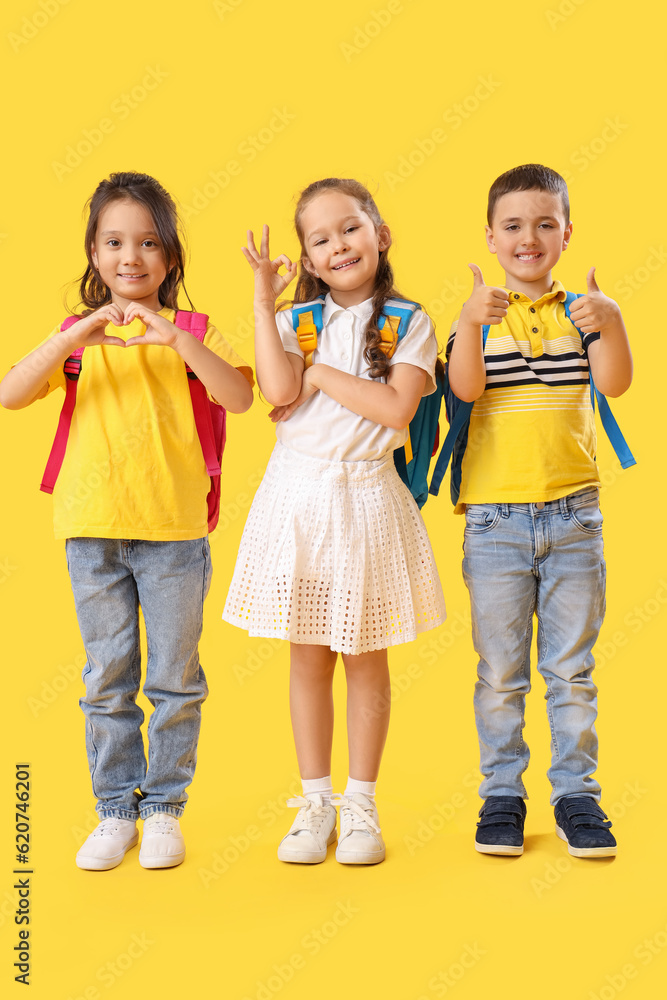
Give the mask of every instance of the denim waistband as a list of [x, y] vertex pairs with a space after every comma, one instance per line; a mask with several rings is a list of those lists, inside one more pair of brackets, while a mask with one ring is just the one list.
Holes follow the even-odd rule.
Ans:
[[[506, 502], [478, 505], [482, 506], [492, 506], [500, 509], [501, 516], [507, 518], [511, 511], [532, 515], [560, 513], [564, 518], [570, 518], [570, 511], [589, 503], [597, 501], [599, 496], [599, 490], [595, 487], [588, 487], [582, 490], [554, 500], [525, 503]], [[467, 507], [479, 506], [474, 504], [468, 504]]]

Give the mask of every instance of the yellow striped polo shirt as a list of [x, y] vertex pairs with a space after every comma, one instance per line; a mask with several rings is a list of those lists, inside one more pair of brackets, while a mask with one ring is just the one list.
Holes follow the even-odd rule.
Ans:
[[[561, 282], [554, 282], [551, 290], [533, 302], [524, 294], [509, 289], [509, 311], [501, 323], [490, 327], [485, 349], [486, 388], [473, 407], [463, 461], [459, 501], [455, 512], [463, 513], [464, 504], [512, 502], [522, 503], [554, 500], [588, 486], [600, 485], [595, 459], [596, 441], [594, 414], [591, 404], [587, 349], [600, 333], [582, 335], [568, 319], [563, 304], [566, 294]], [[456, 330], [457, 316], [446, 348], [449, 354]]]

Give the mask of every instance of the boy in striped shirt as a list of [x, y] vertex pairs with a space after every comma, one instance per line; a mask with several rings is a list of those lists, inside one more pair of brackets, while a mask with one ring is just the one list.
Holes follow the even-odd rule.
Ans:
[[[463, 461], [457, 512], [466, 512], [463, 575], [470, 594], [475, 648], [480, 658], [475, 693], [475, 713], [480, 744], [483, 803], [474, 846], [482, 853], [522, 854], [526, 793], [522, 778], [530, 754], [523, 738], [525, 696], [530, 687], [530, 650], [534, 615], [537, 619], [537, 668], [546, 681], [552, 756], [549, 772], [558, 833], [575, 857], [601, 857], [616, 854], [616, 843], [599, 803], [601, 788], [593, 776], [597, 768], [596, 705], [592, 650], [602, 624], [605, 602], [605, 579], [594, 415], [590, 399], [589, 365], [599, 391], [617, 397], [630, 386], [633, 362], [619, 306], [599, 290], [592, 267], [587, 276], [587, 292], [571, 306], [571, 323], [564, 310], [565, 289], [551, 274], [572, 234], [567, 187], [562, 177], [547, 167], [529, 163], [497, 177], [489, 192], [486, 243], [505, 271], [505, 287], [486, 287], [480, 269], [472, 263], [473, 289], [454, 326], [448, 346], [451, 390], [461, 399], [474, 402]], [[485, 347], [482, 340], [482, 326], [490, 325]]]

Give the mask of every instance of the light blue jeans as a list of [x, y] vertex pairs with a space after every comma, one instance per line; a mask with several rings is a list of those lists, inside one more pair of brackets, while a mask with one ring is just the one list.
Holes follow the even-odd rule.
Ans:
[[[208, 538], [183, 541], [120, 540], [76, 537], [66, 540], [66, 553], [78, 621], [87, 656], [82, 676], [87, 690], [80, 703], [86, 719], [86, 748], [99, 818], [115, 817], [131, 820], [160, 811], [181, 816], [195, 767], [202, 704], [208, 693], [205, 676], [199, 663], [198, 644], [202, 632], [203, 604], [210, 585], [211, 565]], [[146, 623], [147, 657], [144, 693], [153, 706], [148, 725], [148, 767], [140, 729], [145, 715], [136, 703], [141, 681], [139, 607]]]
[[552, 760], [548, 775], [552, 787], [551, 804], [566, 795], [587, 795], [599, 801], [601, 787], [592, 776], [597, 767], [597, 738], [594, 725], [597, 713], [597, 689], [591, 677], [594, 664], [592, 653], [604, 616], [606, 569], [603, 555], [602, 524], [597, 489], [589, 489], [547, 503], [467, 505], [463, 573], [470, 594], [474, 647], [480, 658], [474, 701], [483, 779], [480, 796], [500, 795], [526, 797], [522, 776], [529, 762], [529, 749], [523, 738], [525, 697], [530, 688], [530, 654], [534, 614], [537, 619], [537, 668], [545, 680]]

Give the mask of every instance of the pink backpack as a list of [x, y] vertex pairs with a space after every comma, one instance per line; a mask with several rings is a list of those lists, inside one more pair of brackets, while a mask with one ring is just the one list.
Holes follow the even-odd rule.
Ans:
[[[220, 499], [220, 464], [226, 440], [226, 411], [224, 407], [210, 400], [203, 384], [186, 364], [186, 369], [196, 427], [208, 473], [211, 478], [211, 487], [207, 497], [208, 513], [208, 531], [213, 531], [218, 522]], [[40, 488], [43, 492], [52, 493], [64, 459], [76, 397], [78, 379], [81, 371], [84, 348], [79, 348], [66, 359], [63, 368], [66, 378], [66, 394], [54, 440]], [[197, 312], [177, 311], [174, 323], [180, 329], [189, 332], [203, 343], [209, 316]], [[62, 322], [60, 330], [66, 330], [81, 317], [69, 316]]]

